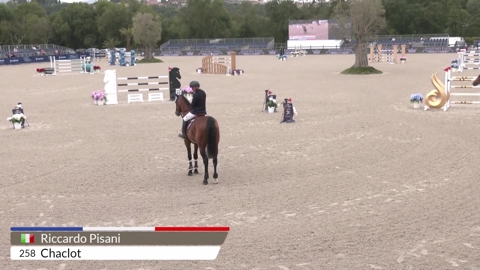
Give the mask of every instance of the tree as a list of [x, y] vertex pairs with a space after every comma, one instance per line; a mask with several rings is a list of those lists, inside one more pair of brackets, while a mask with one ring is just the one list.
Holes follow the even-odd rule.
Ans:
[[161, 39], [162, 28], [161, 23], [161, 18], [157, 15], [155, 16], [149, 13], [137, 13], [133, 18], [133, 27], [132, 29], [134, 42], [139, 46], [145, 48], [145, 60], [150, 60], [154, 58], [152, 54], [152, 50], [157, 44]]
[[335, 9], [335, 13], [338, 20], [340, 28], [350, 28], [351, 32], [357, 43], [355, 45], [355, 62], [352, 68], [368, 67], [368, 56], [367, 46], [368, 38], [373, 35], [378, 33], [386, 27], [386, 22], [384, 16], [385, 12], [382, 4], [382, 0], [350, 0], [350, 1], [338, 3]]
[[105, 41], [104, 41], [103, 45], [104, 47], [109, 49], [113, 49], [120, 44], [120, 42], [114, 38], [110, 38]]
[[130, 52], [131, 40], [133, 36], [133, 29], [131, 28], [123, 28], [119, 30], [122, 36], [124, 36], [126, 40], [126, 50]]

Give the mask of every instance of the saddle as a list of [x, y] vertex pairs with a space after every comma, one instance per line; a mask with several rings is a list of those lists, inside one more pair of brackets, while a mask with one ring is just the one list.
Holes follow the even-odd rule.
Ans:
[[205, 117], [205, 114], [197, 114], [196, 117], [188, 121], [187, 122], [187, 130], [189, 130], [191, 126], [194, 122], [196, 118], [201, 117]]

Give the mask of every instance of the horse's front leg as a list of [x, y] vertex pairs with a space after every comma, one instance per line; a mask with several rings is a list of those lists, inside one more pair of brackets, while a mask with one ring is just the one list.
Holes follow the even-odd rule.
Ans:
[[192, 170], [193, 170], [192, 159], [191, 148], [190, 144], [191, 144], [189, 140], [187, 139], [185, 139], [184, 142], [187, 149], [187, 156], [189, 161], [188, 176], [192, 176], [193, 175]]
[[194, 144], [194, 151], [193, 155], [194, 161], [194, 169], [193, 173], [195, 174], [199, 174], [198, 169], [198, 145], [196, 144]]

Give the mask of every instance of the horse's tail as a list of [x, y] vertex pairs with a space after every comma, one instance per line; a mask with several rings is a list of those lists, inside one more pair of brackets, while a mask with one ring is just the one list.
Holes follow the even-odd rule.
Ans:
[[207, 144], [206, 148], [207, 156], [210, 160], [211, 159], [217, 155], [218, 148], [217, 141], [217, 131], [216, 124], [215, 126], [216, 120], [212, 117], [208, 117], [206, 127]]

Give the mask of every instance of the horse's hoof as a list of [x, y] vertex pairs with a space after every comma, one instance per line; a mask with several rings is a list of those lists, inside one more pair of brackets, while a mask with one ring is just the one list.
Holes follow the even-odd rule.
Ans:
[[193, 175], [192, 171], [189, 171], [187, 175], [190, 176], [192, 176]]
[[203, 185], [208, 185], [208, 181], [204, 180], [203, 183]]
[[218, 184], [219, 183], [218, 179], [214, 179], [214, 184]]
[[194, 171], [194, 174], [199, 174], [198, 170], [196, 168]]

